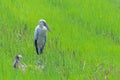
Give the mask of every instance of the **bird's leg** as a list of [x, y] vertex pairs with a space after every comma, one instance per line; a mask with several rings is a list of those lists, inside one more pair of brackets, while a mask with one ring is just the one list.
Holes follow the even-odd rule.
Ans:
[[41, 48], [40, 51], [41, 55], [43, 52], [43, 48]]
[[43, 52], [45, 46], [45, 43], [44, 43], [41, 48], [40, 51], [40, 53], [44, 53]]
[[43, 54], [40, 54], [39, 58], [41, 65], [45, 62], [45, 59]]

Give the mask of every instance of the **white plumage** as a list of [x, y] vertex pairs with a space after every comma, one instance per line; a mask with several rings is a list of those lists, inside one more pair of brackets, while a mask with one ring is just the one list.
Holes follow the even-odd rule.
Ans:
[[39, 25], [35, 28], [34, 37], [34, 42], [37, 54], [38, 54], [42, 53], [46, 42], [46, 31], [49, 30], [50, 32], [50, 30], [47, 24], [46, 25], [46, 21], [43, 19], [42, 18], [39, 22]]

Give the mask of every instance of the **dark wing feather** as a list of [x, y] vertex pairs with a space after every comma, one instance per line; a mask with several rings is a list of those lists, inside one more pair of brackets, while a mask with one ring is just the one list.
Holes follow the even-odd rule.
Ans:
[[40, 54], [38, 52], [37, 41], [36, 39], [34, 42], [34, 43], [36, 50], [37, 54]]

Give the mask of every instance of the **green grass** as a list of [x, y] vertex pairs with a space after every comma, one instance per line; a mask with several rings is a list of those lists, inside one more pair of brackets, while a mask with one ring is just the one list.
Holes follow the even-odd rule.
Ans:
[[[0, 59], [1, 57], [0, 64], [0, 80], [41, 80], [39, 79], [46, 80], [105, 80], [105, 76], [107, 76], [109, 80], [119, 80], [120, 70], [120, 15], [120, 0], [76, 0], [72, 1], [68, 0], [17, 0], [0, 0]], [[38, 56], [35, 51], [34, 44], [34, 30], [38, 23], [39, 19], [43, 19], [42, 18], [46, 20], [50, 27], [53, 32], [48, 32], [47, 41], [43, 54]], [[15, 70], [13, 68], [13, 63], [14, 59], [17, 54], [20, 54], [24, 57], [20, 60], [28, 66], [24, 73], [21, 69]], [[47, 63], [45, 69], [36, 69], [35, 67], [39, 58], [43, 64]]]

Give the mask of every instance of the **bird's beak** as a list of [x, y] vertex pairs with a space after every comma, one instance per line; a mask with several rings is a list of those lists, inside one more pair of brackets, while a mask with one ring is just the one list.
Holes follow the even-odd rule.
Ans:
[[51, 31], [50, 27], [46, 24], [46, 27], [49, 32], [51, 32]]
[[49, 26], [47, 26], [47, 30], [50, 32], [51, 32], [51, 28], [50, 30]]

